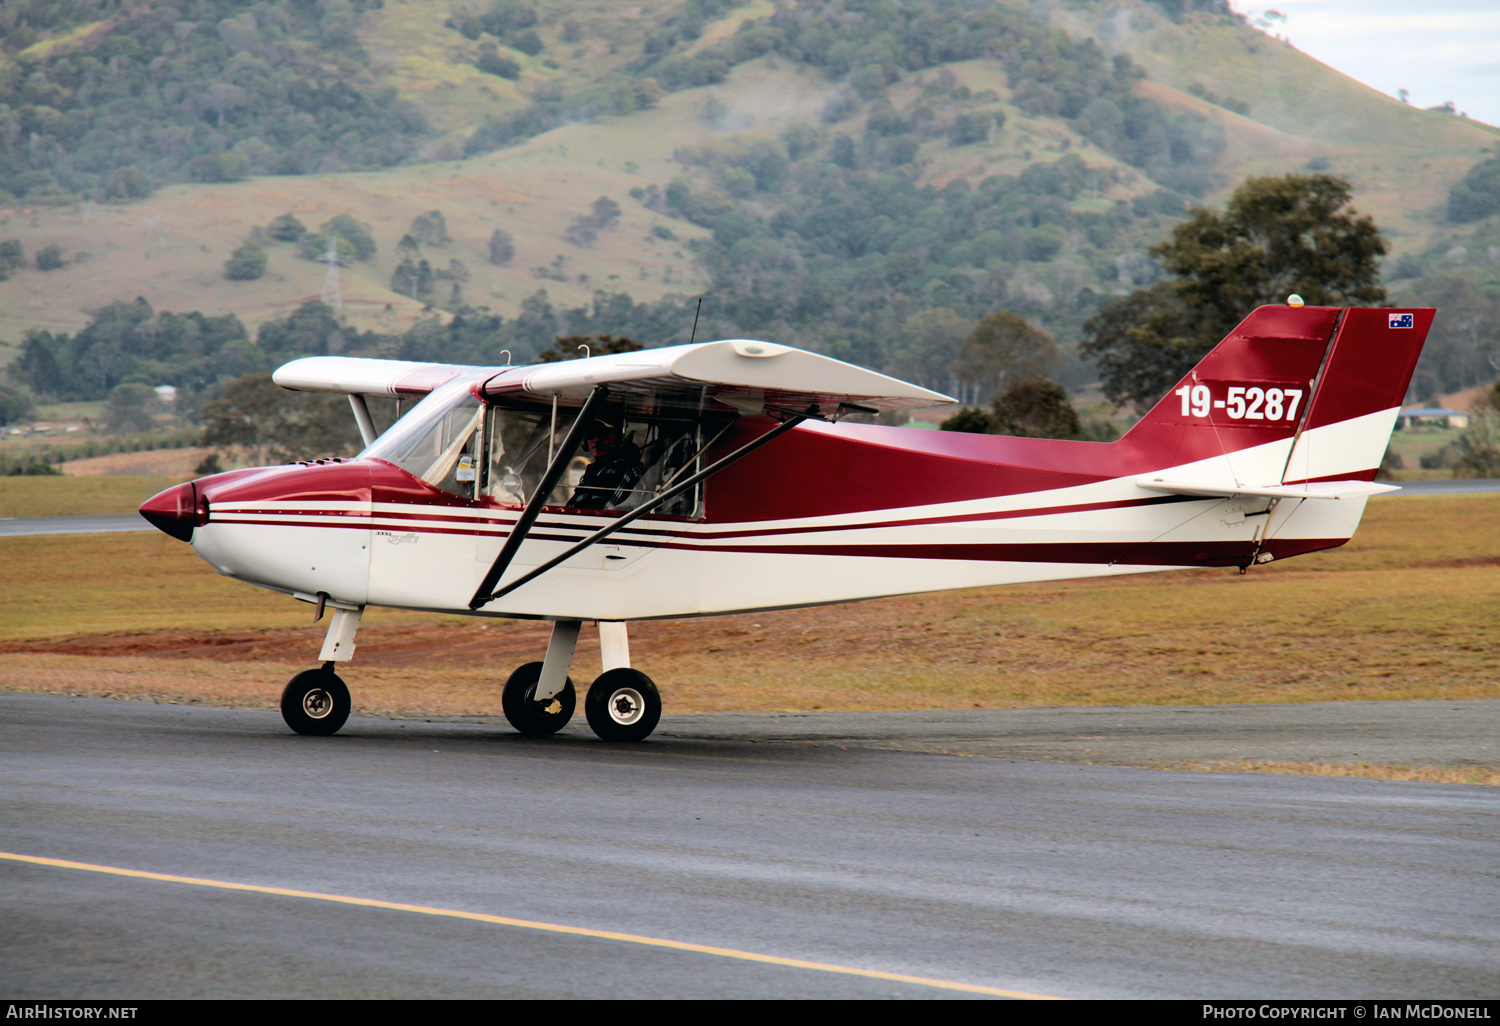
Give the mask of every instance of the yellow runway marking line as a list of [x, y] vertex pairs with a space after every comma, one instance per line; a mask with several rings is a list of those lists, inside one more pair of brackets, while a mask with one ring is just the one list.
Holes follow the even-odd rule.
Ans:
[[308, 891], [157, 873], [0, 851], [0, 859], [56, 868], [70, 869], [172, 883], [186, 884], [225, 890], [258, 893], [467, 920], [548, 932], [616, 941], [786, 967], [813, 970], [985, 995], [1030, 1000], [1060, 1000], [1053, 996], [939, 979], [817, 962], [627, 933], [600, 930], [465, 911]]

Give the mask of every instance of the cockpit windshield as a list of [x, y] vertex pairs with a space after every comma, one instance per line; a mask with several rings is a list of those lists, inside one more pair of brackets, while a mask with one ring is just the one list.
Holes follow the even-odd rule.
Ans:
[[[470, 392], [471, 381], [461, 380], [444, 385], [429, 395], [361, 454], [395, 464], [429, 484], [466, 499], [509, 506], [522, 506], [532, 498], [576, 417], [577, 409], [535, 404], [483, 403]], [[593, 417], [575, 451], [564, 455], [568, 468], [545, 501], [545, 505], [576, 510], [631, 510], [643, 504], [702, 466], [705, 451], [724, 424], [722, 415], [709, 424], [693, 411], [641, 411], [612, 406]], [[694, 517], [701, 508], [701, 486], [673, 498], [659, 509], [661, 515]]]
[[442, 386], [431, 393], [361, 454], [393, 463], [429, 484], [454, 494], [472, 496], [476, 476], [478, 431], [484, 407], [470, 392], [470, 381], [458, 380]]

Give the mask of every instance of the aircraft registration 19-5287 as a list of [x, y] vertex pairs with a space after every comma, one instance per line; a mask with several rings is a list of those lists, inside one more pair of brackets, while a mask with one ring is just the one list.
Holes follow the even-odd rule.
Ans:
[[[145, 519], [192, 548], [220, 574], [292, 596], [331, 614], [319, 666], [297, 674], [282, 692], [282, 716], [298, 734], [333, 735], [348, 717], [352, 699], [335, 666], [352, 658], [362, 612], [372, 605], [480, 616], [545, 619], [554, 624], [544, 658], [513, 670], [502, 689], [504, 715], [523, 734], [550, 735], [571, 720], [577, 698], [568, 672], [583, 624], [597, 623], [604, 670], [584, 694], [586, 721], [604, 740], [641, 741], [657, 727], [662, 702], [652, 678], [630, 664], [628, 622], [788, 608], [949, 589], [1201, 567], [1250, 567], [1344, 544], [1354, 533], [1369, 495], [1394, 489], [1374, 479], [1435, 311], [1301, 306], [1256, 309], [1118, 440], [1109, 443], [985, 435], [850, 423], [849, 414], [924, 408], [954, 401], [941, 394], [823, 356], [765, 341], [723, 340], [520, 367], [478, 367], [324, 356], [288, 362], [273, 377], [286, 389], [347, 394], [367, 447], [357, 457], [226, 472], [169, 488], [140, 507]], [[377, 437], [367, 397], [419, 400]]]

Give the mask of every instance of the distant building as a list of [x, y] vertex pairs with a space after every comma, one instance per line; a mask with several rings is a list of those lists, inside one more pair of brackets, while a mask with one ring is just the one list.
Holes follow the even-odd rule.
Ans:
[[1429, 426], [1446, 427], [1461, 430], [1467, 429], [1471, 416], [1468, 412], [1442, 408], [1415, 408], [1400, 411], [1396, 423], [1396, 430], [1404, 430], [1419, 426]]
[[178, 389], [174, 386], [168, 385], [158, 385], [153, 389], [163, 407], [171, 407], [176, 403]]

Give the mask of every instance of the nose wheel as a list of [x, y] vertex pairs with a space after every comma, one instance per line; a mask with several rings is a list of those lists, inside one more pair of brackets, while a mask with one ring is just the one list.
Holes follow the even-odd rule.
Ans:
[[631, 742], [643, 740], [655, 730], [661, 716], [661, 700], [654, 682], [645, 674], [632, 668], [616, 668], [601, 674], [590, 687], [585, 700], [585, 714], [591, 728], [602, 740]]
[[284, 721], [296, 733], [301, 735], [328, 736], [337, 732], [345, 723], [351, 711], [351, 699], [347, 686], [331, 669], [319, 668], [304, 671], [293, 677], [283, 690], [280, 706]]

